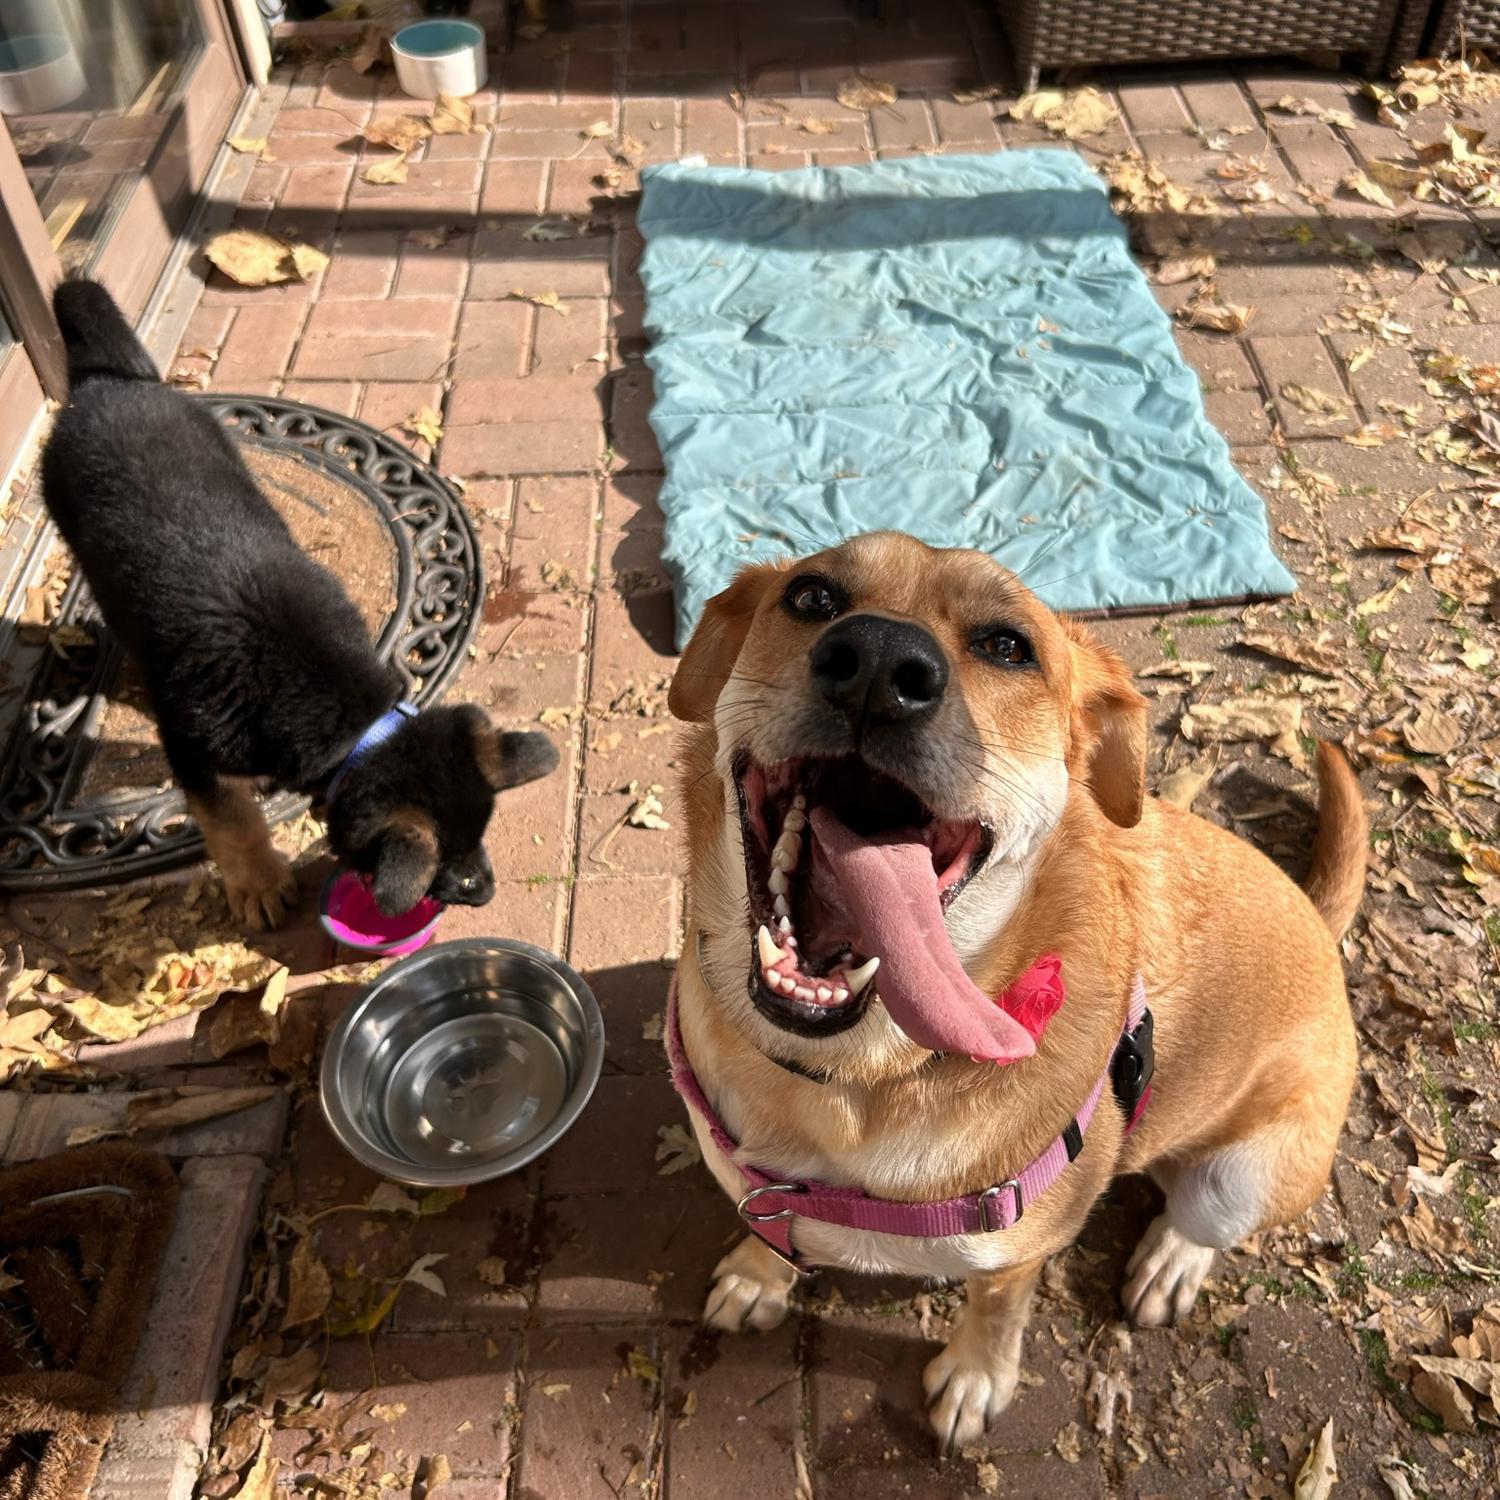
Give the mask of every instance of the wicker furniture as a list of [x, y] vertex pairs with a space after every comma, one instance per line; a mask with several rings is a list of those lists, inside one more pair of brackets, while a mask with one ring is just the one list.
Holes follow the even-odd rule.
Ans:
[[[1361, 72], [1378, 73], [1384, 69], [1399, 19], [1414, 0], [999, 0], [1002, 22], [1012, 44], [1023, 87], [1033, 89], [1043, 68], [1088, 64], [1112, 64], [1257, 57], [1317, 50], [1357, 55]], [[1500, 21], [1500, 0], [1448, 0], [1463, 8], [1488, 11]]]
[[1462, 46], [1488, 51], [1493, 57], [1500, 53], [1500, 0], [1443, 0], [1439, 5], [1430, 43], [1424, 50], [1426, 55], [1440, 57], [1456, 55]]

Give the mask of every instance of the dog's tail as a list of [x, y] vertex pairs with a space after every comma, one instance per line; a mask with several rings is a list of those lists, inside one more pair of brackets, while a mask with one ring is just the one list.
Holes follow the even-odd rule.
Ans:
[[1311, 865], [1304, 884], [1304, 890], [1337, 939], [1346, 931], [1361, 901], [1365, 885], [1369, 824], [1358, 781], [1344, 753], [1332, 744], [1321, 740], [1316, 748], [1319, 789], [1319, 821]]
[[70, 388], [75, 390], [88, 377], [101, 375], [158, 382], [160, 373], [108, 291], [100, 283], [85, 277], [69, 277], [59, 284], [53, 294], [53, 311], [65, 343]]

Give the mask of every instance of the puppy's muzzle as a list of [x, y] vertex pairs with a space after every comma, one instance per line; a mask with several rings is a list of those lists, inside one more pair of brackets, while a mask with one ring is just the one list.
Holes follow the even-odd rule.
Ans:
[[914, 727], [932, 716], [940, 705], [949, 680], [948, 664], [942, 649], [930, 633], [914, 623], [876, 614], [854, 614], [836, 622], [823, 633], [810, 654], [812, 681], [823, 699], [846, 718], [857, 742], [867, 727]]

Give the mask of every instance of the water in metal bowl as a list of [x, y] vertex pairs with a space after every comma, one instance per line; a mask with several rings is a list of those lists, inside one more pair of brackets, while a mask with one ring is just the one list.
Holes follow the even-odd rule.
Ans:
[[392, 965], [340, 1019], [329, 1037], [320, 1072], [323, 1113], [343, 1145], [364, 1164], [397, 1181], [435, 1187], [477, 1183], [514, 1170], [543, 1153], [571, 1124], [591, 1096], [603, 1064], [604, 1032], [598, 1005], [584, 980], [562, 960], [533, 945], [502, 939], [475, 939], [440, 944]]

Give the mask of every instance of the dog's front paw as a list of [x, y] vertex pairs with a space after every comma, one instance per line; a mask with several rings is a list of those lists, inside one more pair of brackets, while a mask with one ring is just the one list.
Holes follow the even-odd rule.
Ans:
[[241, 861], [232, 869], [223, 870], [226, 897], [233, 916], [246, 927], [256, 932], [279, 927], [298, 898], [297, 881], [288, 861], [276, 851], [268, 849], [263, 855]]
[[1165, 1215], [1159, 1215], [1151, 1222], [1127, 1265], [1127, 1278], [1121, 1293], [1124, 1308], [1138, 1326], [1161, 1327], [1188, 1316], [1213, 1260], [1213, 1250], [1189, 1241], [1169, 1225]]
[[922, 1377], [929, 1410], [929, 1421], [943, 1452], [948, 1455], [980, 1442], [989, 1424], [1012, 1402], [1021, 1372], [1018, 1358], [1008, 1356], [987, 1340], [966, 1338], [963, 1323], [942, 1351], [928, 1363]]
[[748, 1327], [761, 1331], [771, 1331], [783, 1322], [789, 1310], [791, 1291], [796, 1279], [796, 1274], [755, 1236], [749, 1235], [717, 1264], [702, 1319], [707, 1326], [726, 1332], [739, 1332]]

